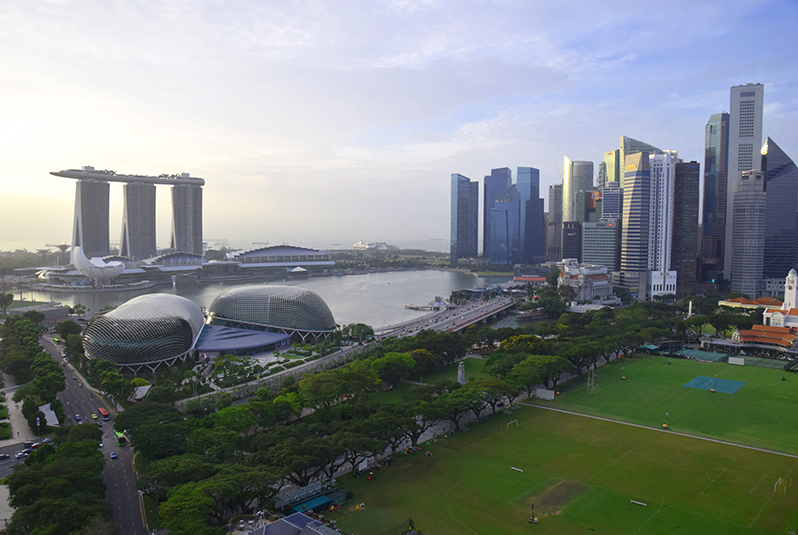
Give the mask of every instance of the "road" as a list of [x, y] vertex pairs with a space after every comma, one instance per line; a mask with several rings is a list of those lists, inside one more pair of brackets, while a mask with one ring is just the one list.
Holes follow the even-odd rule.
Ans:
[[395, 326], [389, 330], [383, 331], [379, 338], [394, 336], [400, 337], [412, 335], [422, 330], [432, 330], [444, 332], [451, 332], [458, 331], [468, 325], [475, 323], [496, 313], [500, 309], [505, 308], [514, 301], [508, 297], [498, 297], [485, 301], [476, 301], [454, 308], [441, 311], [421, 317], [401, 325]]
[[[103, 434], [101, 450], [107, 462], [102, 474], [107, 488], [106, 499], [112, 506], [114, 512], [112, 521], [120, 526], [119, 535], [146, 535], [150, 532], [143, 525], [139, 495], [135, 485], [136, 476], [133, 467], [133, 450], [128, 446], [119, 447], [116, 442], [113, 427], [113, 411], [110, 421], [104, 422], [99, 418], [98, 407], [108, 408], [99, 397], [84, 385], [82, 379], [69, 364], [62, 362], [58, 348], [46, 337], [39, 340], [41, 344], [53, 358], [64, 364], [66, 380], [66, 389], [58, 394], [58, 398], [63, 403], [66, 420], [65, 425], [84, 425], [99, 424]], [[4, 460], [0, 468], [0, 476], [4, 477], [2, 471], [9, 462]], [[112, 451], [117, 453], [118, 458], [113, 460], [109, 457]], [[92, 414], [97, 414], [98, 418], [92, 420]], [[75, 417], [80, 416], [80, 422]]]

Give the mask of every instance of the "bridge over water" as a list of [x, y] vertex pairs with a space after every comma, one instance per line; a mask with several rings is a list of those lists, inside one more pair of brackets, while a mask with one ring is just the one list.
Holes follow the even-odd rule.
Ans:
[[433, 313], [402, 323], [375, 329], [375, 336], [380, 337], [409, 335], [420, 330], [435, 330], [445, 332], [459, 332], [471, 325], [486, 321], [490, 318], [504, 313], [515, 305], [513, 299], [508, 297], [499, 297], [484, 301], [475, 301], [458, 307]]

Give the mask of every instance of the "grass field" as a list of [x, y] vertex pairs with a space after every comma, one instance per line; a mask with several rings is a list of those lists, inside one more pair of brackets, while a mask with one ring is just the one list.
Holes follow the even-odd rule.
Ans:
[[[707, 436], [798, 455], [798, 379], [798, 375], [772, 369], [649, 356], [618, 360], [597, 369], [598, 390], [587, 393], [586, 383], [557, 396], [554, 407], [656, 427], [665, 423], [665, 412], [669, 413], [669, 425], [672, 430]], [[698, 376], [716, 377], [747, 382], [736, 394], [713, 393], [681, 386]]]
[[[410, 517], [426, 534], [590, 533], [668, 534], [673, 533], [786, 533], [798, 527], [798, 458], [678, 435], [671, 432], [638, 427], [526, 406], [509, 417], [501, 414], [467, 432], [431, 445], [432, 455], [397, 456], [393, 466], [379, 469], [374, 481], [346, 476], [338, 479], [341, 487], [354, 492], [354, 500], [331, 515], [341, 529], [360, 535], [400, 533]], [[583, 386], [561, 395], [549, 406], [632, 421], [659, 429], [668, 410], [672, 430], [714, 436], [727, 440], [752, 442], [765, 447], [794, 452], [798, 434], [793, 408], [798, 397], [798, 377], [766, 369], [694, 362], [648, 357], [624, 361], [599, 369], [599, 391], [588, 394]], [[716, 394], [680, 386], [699, 375], [716, 376], [748, 383], [734, 395]], [[533, 502], [541, 524], [532, 526], [528, 522]], [[518, 419], [518, 424], [507, 427], [509, 420]]]
[[[400, 382], [393, 390], [386, 392], [377, 392], [369, 394], [371, 399], [380, 403], [391, 404], [399, 402], [402, 398], [413, 385], [409, 383]], [[457, 374], [458, 364], [452, 364], [431, 374], [420, 377], [414, 377], [410, 379], [417, 382], [421, 380], [428, 385], [443, 380], [457, 381]], [[485, 360], [476, 358], [467, 358], [465, 361], [466, 380], [490, 379], [493, 377], [481, 371], [485, 364]]]

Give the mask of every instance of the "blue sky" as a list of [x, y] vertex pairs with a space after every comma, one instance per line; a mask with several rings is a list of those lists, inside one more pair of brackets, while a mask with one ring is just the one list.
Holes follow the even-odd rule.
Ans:
[[[454, 171], [479, 180], [495, 167], [539, 167], [544, 188], [560, 181], [562, 157], [600, 162], [603, 152], [617, 147], [621, 134], [637, 138], [703, 163], [703, 128], [711, 114], [729, 110], [729, 86], [752, 82], [766, 84], [764, 129], [792, 158], [798, 158], [797, 2], [791, 1], [674, 1], [654, 7], [649, 2], [449, 1], [428, 0], [344, 1], [37, 1], [6, 0], [0, 10], [0, 156], [3, 162], [0, 250], [14, 240], [28, 248], [70, 240], [74, 182], [48, 175], [49, 171], [90, 165], [123, 173], [153, 174], [187, 172], [205, 179], [205, 236], [245, 245], [258, 241], [327, 247], [356, 240], [400, 242], [449, 236], [449, 177]], [[159, 189], [159, 245], [168, 245], [168, 191]], [[121, 188], [112, 188], [112, 240], [118, 236], [121, 219]]]

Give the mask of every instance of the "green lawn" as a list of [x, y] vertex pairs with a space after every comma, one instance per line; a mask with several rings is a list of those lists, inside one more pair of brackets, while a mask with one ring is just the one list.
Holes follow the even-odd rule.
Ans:
[[[413, 385], [408, 383], [400, 382], [392, 391], [376, 392], [369, 394], [370, 399], [379, 403], [392, 404], [399, 402], [402, 398]], [[421, 380], [428, 385], [445, 379], [456, 381], [458, 364], [453, 364], [444, 368], [429, 375], [413, 377], [410, 379], [417, 382]], [[486, 360], [481, 359], [469, 358], [465, 360], [465, 368], [467, 381], [474, 379], [491, 379], [494, 377], [482, 372]]]
[[[498, 415], [475, 429], [431, 445], [432, 457], [419, 452], [409, 456], [398, 455], [393, 466], [377, 470], [375, 481], [345, 476], [338, 479], [340, 487], [354, 492], [354, 500], [329, 516], [345, 531], [360, 535], [390, 532], [412, 519], [425, 534], [449, 534], [510, 535], [518, 533], [637, 533], [641, 534], [704, 533], [742, 534], [785, 533], [798, 527], [798, 474], [798, 459], [652, 430], [525, 406], [511, 416]], [[541, 524], [532, 527], [528, 522], [533, 502]], [[773, 488], [780, 476], [785, 484]], [[518, 425], [507, 426], [508, 421], [518, 419]], [[790, 485], [792, 475], [796, 478], [795, 490]], [[642, 502], [647, 506], [632, 504], [630, 500]]]
[[[587, 392], [586, 383], [558, 396], [552, 406], [582, 413], [618, 419], [657, 428], [665, 422], [665, 412], [669, 413], [669, 425], [672, 430], [712, 437], [798, 455], [798, 379], [798, 375], [773, 369], [647, 356], [619, 360], [598, 368], [596, 381], [598, 388], [593, 393]], [[734, 394], [714, 393], [681, 386], [698, 376], [715, 377], [746, 382], [744, 386]]]

